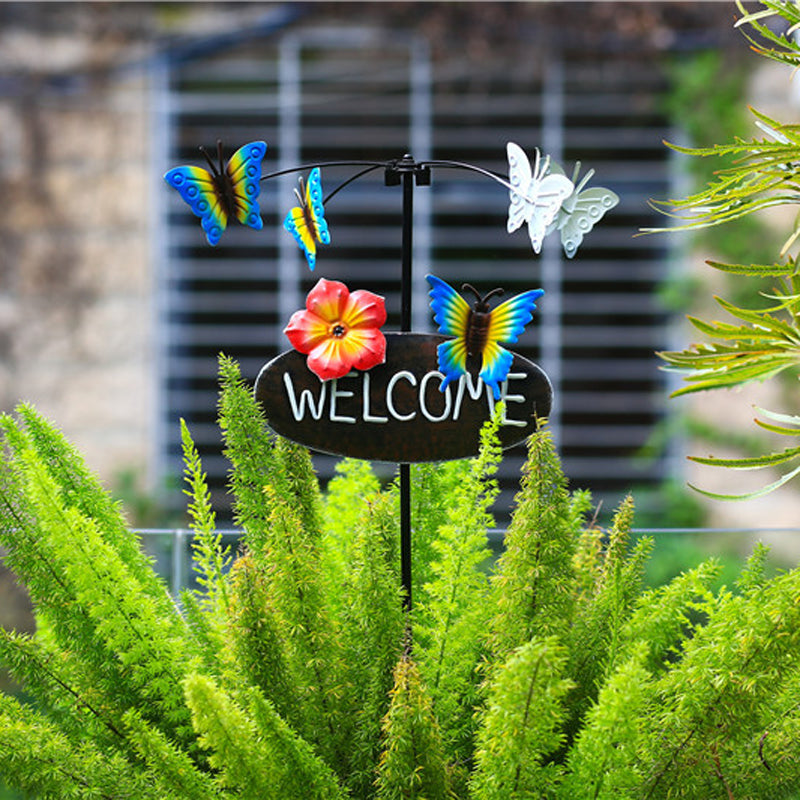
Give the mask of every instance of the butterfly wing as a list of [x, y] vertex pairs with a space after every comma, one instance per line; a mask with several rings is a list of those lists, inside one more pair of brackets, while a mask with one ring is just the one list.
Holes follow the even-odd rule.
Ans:
[[479, 376], [487, 386], [491, 387], [495, 401], [499, 400], [501, 396], [499, 385], [506, 379], [513, 361], [513, 354], [495, 342], [488, 342], [483, 353], [483, 365]]
[[306, 219], [304, 208], [300, 206], [295, 206], [288, 213], [284, 221], [284, 225], [285, 229], [292, 233], [298, 245], [305, 255], [309, 268], [313, 271], [315, 267], [316, 253], [316, 242]]
[[491, 312], [486, 343], [482, 356], [482, 367], [480, 376], [485, 383], [492, 388], [496, 400], [500, 398], [499, 384], [506, 379], [514, 357], [502, 344], [515, 344], [527, 324], [532, 320], [537, 300], [545, 293], [540, 289], [527, 291], [508, 300], [498, 306]]
[[226, 166], [226, 172], [233, 196], [234, 202], [234, 212], [237, 219], [242, 225], [246, 225], [256, 230], [260, 230], [263, 226], [257, 199], [260, 192], [261, 164], [267, 149], [267, 144], [262, 141], [255, 141], [244, 145], [235, 152]]
[[512, 233], [521, 227], [528, 217], [529, 203], [526, 199], [532, 183], [533, 175], [530, 163], [522, 148], [512, 142], [507, 142], [507, 155], [509, 167], [509, 182], [515, 190], [509, 190], [509, 208], [507, 224], [507, 232]]
[[534, 252], [540, 253], [545, 235], [549, 226], [555, 221], [564, 201], [573, 193], [574, 185], [572, 181], [563, 174], [551, 173], [534, 182], [531, 210], [528, 219], [528, 232]]
[[182, 199], [188, 204], [191, 210], [201, 220], [201, 224], [210, 245], [216, 245], [227, 225], [228, 216], [220, 199], [212, 175], [203, 168], [195, 166], [181, 166], [169, 170], [164, 176], [165, 181], [177, 190]]
[[491, 313], [487, 337], [488, 341], [506, 344], [515, 344], [526, 326], [533, 319], [533, 312], [536, 308], [536, 302], [545, 292], [541, 289], [534, 289], [515, 296], [498, 305]]
[[306, 188], [306, 203], [310, 211], [310, 215], [314, 230], [313, 232], [316, 240], [323, 244], [330, 244], [330, 236], [328, 226], [324, 215], [323, 196], [321, 184], [321, 173], [319, 168], [314, 168], [309, 175], [308, 182]]
[[440, 388], [443, 392], [449, 383], [457, 379], [466, 372], [467, 353], [466, 334], [471, 311], [469, 305], [460, 294], [442, 279], [428, 274], [426, 278], [431, 288], [429, 294], [431, 298], [430, 304], [434, 314], [434, 318], [440, 333], [456, 337], [437, 346], [439, 369], [445, 377]]
[[[567, 257], [572, 258], [586, 235], [603, 216], [606, 212], [619, 203], [619, 197], [611, 190], [601, 187], [594, 187], [590, 189], [583, 189], [594, 174], [594, 170], [590, 169], [579, 182], [577, 181], [581, 163], [577, 161], [572, 178], [575, 188], [571, 195], [564, 200], [555, 221], [548, 227], [547, 234], [556, 229], [561, 232], [561, 241]], [[553, 164], [550, 170], [563, 174], [563, 170], [557, 165]]]
[[585, 235], [590, 232], [607, 211], [619, 204], [619, 197], [611, 190], [601, 187], [593, 187], [578, 194], [574, 203], [570, 203], [570, 207], [564, 209], [563, 219], [559, 219], [559, 226], [562, 245], [568, 258], [573, 258]]
[[529, 235], [534, 251], [538, 254], [541, 250], [543, 240], [548, 228], [555, 219], [564, 200], [573, 192], [574, 184], [565, 175], [555, 172], [548, 175], [549, 157], [542, 163], [537, 149], [533, 168], [521, 147], [512, 142], [507, 142], [507, 154], [509, 165], [509, 182], [514, 188], [509, 191], [510, 204], [507, 225], [507, 230], [510, 234], [527, 222]]
[[292, 233], [298, 245], [304, 253], [310, 269], [314, 270], [318, 241], [324, 244], [330, 244], [330, 234], [324, 215], [320, 168], [314, 168], [309, 175], [304, 194], [301, 199], [301, 205], [293, 207], [288, 214], [284, 222], [284, 227]]

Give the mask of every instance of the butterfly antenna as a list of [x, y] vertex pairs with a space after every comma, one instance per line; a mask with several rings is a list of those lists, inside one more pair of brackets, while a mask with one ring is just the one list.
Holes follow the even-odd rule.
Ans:
[[485, 295], [481, 302], [484, 304], [488, 304], [489, 299], [494, 296], [501, 296], [504, 292], [504, 288], [498, 287], [489, 292], [489, 293]]
[[200, 146], [199, 149], [209, 166], [211, 170], [213, 175], [221, 174], [217, 166], [213, 161], [210, 155], [204, 146]]
[[540, 154], [538, 147], [534, 148], [535, 158], [532, 172], [534, 180], [538, 180], [539, 176]]
[[540, 172], [537, 170], [538, 177], [543, 178], [548, 174], [550, 165], [551, 158], [550, 155], [546, 155], [542, 163]]
[[472, 292], [475, 296], [477, 301], [481, 302], [482, 299], [480, 293], [471, 284], [467, 283], [463, 283], [461, 289], [462, 287], [462, 291], [468, 291]]
[[300, 185], [300, 191], [295, 186], [294, 191], [296, 196], [301, 207], [303, 207], [305, 202], [304, 198], [305, 196], [305, 189], [303, 177], [299, 175], [298, 181]]
[[473, 293], [477, 301], [478, 306], [483, 307], [488, 307], [488, 300], [495, 295], [501, 295], [504, 293], [504, 289], [499, 287], [492, 290], [489, 293], [482, 297], [478, 291], [471, 284], [465, 283], [462, 286], [462, 291], [469, 291]]
[[219, 174], [223, 174], [225, 169], [223, 154], [223, 147], [222, 140], [218, 138], [217, 143], [217, 152], [219, 167]]
[[[576, 186], [574, 191], [576, 194], [579, 193], [592, 177], [595, 173], [595, 169], [591, 168], [587, 172], [581, 180]], [[580, 162], [576, 162], [576, 177], [580, 167]], [[573, 178], [573, 183], [575, 183], [575, 178]]]

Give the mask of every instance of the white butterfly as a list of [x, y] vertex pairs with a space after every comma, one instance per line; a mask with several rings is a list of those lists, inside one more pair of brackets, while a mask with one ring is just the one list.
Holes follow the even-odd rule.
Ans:
[[[547, 232], [560, 231], [562, 245], [568, 258], [572, 258], [586, 235], [603, 216], [606, 212], [620, 203], [618, 195], [609, 189], [598, 187], [582, 190], [595, 173], [591, 168], [575, 187], [573, 192], [563, 202], [554, 221]], [[576, 162], [572, 179], [573, 185], [577, 179], [580, 169], [580, 162]], [[552, 174], [564, 174], [560, 166], [553, 163], [551, 169]]]
[[506, 144], [509, 166], [509, 182], [514, 189], [509, 192], [510, 202], [507, 229], [510, 234], [527, 222], [529, 235], [534, 251], [538, 254], [541, 250], [543, 240], [548, 228], [555, 219], [563, 202], [574, 191], [574, 184], [563, 174], [548, 174], [549, 156], [542, 161], [537, 148], [533, 169], [523, 150], [516, 143], [510, 142]]

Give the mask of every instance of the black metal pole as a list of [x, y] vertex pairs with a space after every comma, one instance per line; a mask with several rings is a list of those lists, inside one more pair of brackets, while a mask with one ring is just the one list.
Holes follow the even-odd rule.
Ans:
[[[401, 332], [411, 331], [412, 309], [412, 256], [414, 171], [410, 170], [402, 173], [403, 200], [401, 299]], [[412, 608], [412, 577], [411, 556], [412, 552], [411, 531], [411, 509], [410, 464], [402, 462], [399, 466], [401, 536], [400, 540], [401, 562], [401, 581], [404, 592], [404, 609], [409, 612]]]
[[[413, 199], [414, 185], [430, 185], [430, 168], [425, 164], [417, 163], [410, 154], [405, 154], [403, 158], [386, 164], [385, 177], [386, 185], [397, 185], [402, 183], [403, 194], [402, 217], [402, 263], [401, 286], [401, 332], [411, 332], [412, 321]], [[399, 463], [401, 531], [400, 547], [401, 553], [401, 582], [404, 593], [403, 605], [406, 612], [412, 609], [412, 547], [410, 463]]]

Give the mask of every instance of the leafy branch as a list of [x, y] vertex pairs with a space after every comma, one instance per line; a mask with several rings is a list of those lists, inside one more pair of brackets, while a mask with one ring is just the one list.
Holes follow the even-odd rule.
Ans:
[[[715, 173], [716, 177], [707, 186], [685, 198], [650, 202], [657, 210], [677, 221], [671, 228], [644, 228], [643, 234], [679, 230], [691, 230], [723, 224], [765, 209], [788, 204], [800, 204], [800, 126], [781, 123], [751, 108], [757, 125], [771, 136], [773, 140], [736, 138], [731, 142], [705, 147], [688, 147], [665, 142], [670, 149], [687, 156], [720, 158], [736, 157], [732, 165]], [[783, 257], [797, 236], [797, 227], [785, 243], [780, 253]]]
[[[668, 370], [683, 374], [684, 385], [672, 394], [676, 396], [769, 380], [787, 371], [800, 378], [800, 274], [796, 258], [789, 253], [800, 237], [800, 213], [780, 249], [779, 260], [772, 264], [725, 264], [715, 261], [706, 262], [712, 267], [740, 278], [777, 278], [777, 285], [770, 293], [760, 292], [771, 304], [768, 308], [745, 308], [716, 296], [715, 301], [734, 321], [706, 321], [690, 315], [689, 321], [707, 340], [676, 351], [659, 352]], [[745, 139], [735, 136], [732, 141], [707, 147], [686, 147], [665, 143], [675, 151], [693, 157], [714, 159], [724, 164], [705, 187], [683, 199], [651, 202], [655, 208], [676, 221], [672, 228], [647, 228], [642, 233], [703, 229], [739, 220], [751, 214], [775, 208], [800, 205], [800, 125], [783, 123], [751, 108], [756, 124], [768, 137]], [[747, 12], [739, 0], [737, 6], [742, 15], [735, 26], [747, 29], [745, 35], [755, 53], [794, 67], [800, 66], [800, 48], [794, 36], [800, 28], [800, 3], [763, 0], [758, 11]], [[756, 491], [739, 495], [698, 492], [719, 499], [747, 499], [773, 491], [800, 473], [800, 448], [789, 448], [782, 452], [748, 458], [730, 459], [691, 457], [697, 463], [735, 469], [788, 468], [777, 480]], [[774, 434], [796, 436], [798, 431], [757, 422], [760, 428]], [[777, 30], [776, 21], [784, 23], [782, 31]]]

